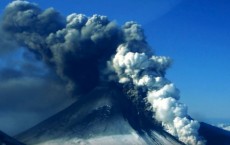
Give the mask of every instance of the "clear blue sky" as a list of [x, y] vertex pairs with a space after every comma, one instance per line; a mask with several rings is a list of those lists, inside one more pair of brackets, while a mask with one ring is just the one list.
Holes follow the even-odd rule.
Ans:
[[[212, 122], [211, 118], [216, 118], [223, 119], [230, 122], [230, 0], [142, 0], [117, 0], [115, 1], [101, 0], [94, 1], [90, 0], [65, 0], [67, 1], [55, 0], [50, 1], [44, 0], [30, 0], [38, 4], [44, 9], [49, 7], [53, 7], [65, 16], [73, 12], [87, 14], [85, 15], [99, 14], [108, 16], [111, 20], [115, 20], [118, 24], [122, 24], [126, 21], [134, 20], [141, 24], [145, 31], [148, 41], [158, 55], [165, 55], [171, 57], [174, 61], [173, 65], [167, 73], [167, 77], [181, 90], [181, 102], [185, 103], [189, 108], [190, 115], [201, 121]], [[10, 0], [2, 0], [0, 4], [1, 14], [4, 7]]]

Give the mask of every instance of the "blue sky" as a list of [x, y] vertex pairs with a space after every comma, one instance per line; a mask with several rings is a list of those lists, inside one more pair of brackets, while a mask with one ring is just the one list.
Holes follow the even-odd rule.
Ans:
[[229, 51], [230, 43], [230, 9], [229, 11], [230, 2], [225, 0], [204, 0], [202, 1], [194, 0], [192, 1], [184, 1], [169, 12], [163, 16], [147, 24], [145, 29], [150, 41], [149, 41], [155, 49], [158, 54], [167, 55], [174, 59], [174, 64], [168, 73], [168, 78], [174, 82], [181, 91], [181, 101], [187, 104], [192, 115], [201, 120], [207, 121], [211, 121], [210, 118], [226, 118], [226, 120], [230, 120], [229, 106], [230, 102], [230, 91], [229, 87], [230, 75], [230, 49]]
[[[83, 13], [87, 15], [98, 14], [109, 16], [110, 20], [114, 20], [120, 25], [127, 21], [133, 20], [141, 24], [145, 32], [149, 43], [158, 55], [165, 55], [171, 57], [174, 61], [173, 66], [168, 70], [166, 78], [174, 82], [181, 92], [181, 102], [185, 103], [189, 108], [190, 115], [201, 121], [211, 122], [215, 119], [219, 119], [230, 122], [230, 91], [229, 87], [230, 77], [230, 29], [230, 0], [145, 0], [141, 1], [135, 0], [128, 0], [124, 1], [118, 0], [112, 2], [107, 0], [99, 0], [95, 1], [87, 0], [82, 1], [76, 0], [67, 0], [64, 2], [60, 0], [51, 1], [43, 0], [31, 0], [44, 9], [49, 7], [53, 7], [65, 16], [74, 12], [79, 13]], [[3, 9], [10, 0], [4, 0], [0, 2], [1, 14]]]

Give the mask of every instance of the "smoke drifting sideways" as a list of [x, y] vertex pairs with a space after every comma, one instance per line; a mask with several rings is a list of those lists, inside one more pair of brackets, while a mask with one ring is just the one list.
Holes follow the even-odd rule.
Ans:
[[36, 4], [25, 1], [14, 1], [5, 8], [1, 23], [1, 28], [6, 36], [8, 37], [19, 46], [28, 48], [33, 53], [37, 55], [37, 58], [45, 62], [51, 69], [55, 70], [58, 76], [65, 81], [67, 90], [72, 96], [79, 97], [83, 94], [88, 92], [102, 82], [116, 82], [122, 85], [130, 84], [138, 91], [146, 92], [139, 99], [146, 101], [146, 109], [151, 110], [154, 114], [153, 118], [161, 122], [165, 130], [186, 144], [191, 145], [201, 145], [206, 143], [198, 133], [199, 125], [198, 121], [189, 119], [187, 112], [187, 107], [183, 104], [179, 102], [179, 90], [170, 81], [165, 78], [166, 69], [170, 66], [171, 61], [168, 57], [160, 56], [156, 56], [146, 42], [143, 31], [137, 23], [133, 22], [127, 22], [121, 27], [116, 25], [113, 21], [109, 21], [107, 17], [103, 16], [95, 15], [88, 17], [82, 14], [72, 14], [64, 18], [52, 8], [47, 9], [43, 11]]

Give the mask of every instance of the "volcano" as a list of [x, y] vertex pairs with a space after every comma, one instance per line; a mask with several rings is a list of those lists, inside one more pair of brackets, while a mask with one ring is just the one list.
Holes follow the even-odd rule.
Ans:
[[[63, 145], [80, 144], [87, 145], [85, 144], [98, 145], [144, 145], [184, 145], [184, 144], [168, 133], [158, 124], [149, 119], [144, 110], [137, 109], [137, 107], [126, 97], [121, 89], [115, 85], [108, 85], [104, 86], [101, 86], [94, 89], [80, 100], [77, 101], [67, 108], [51, 117], [28, 130], [16, 136], [18, 140], [29, 145]], [[221, 129], [212, 126], [201, 122], [201, 126], [199, 131], [201, 135], [205, 137], [208, 145], [225, 145], [230, 144], [230, 133]]]
[[159, 126], [152, 124], [145, 116], [143, 112], [139, 112], [136, 108], [128, 99], [124, 99], [124, 95], [119, 88], [109, 85], [111, 86], [104, 86], [98, 87], [91, 91], [87, 96], [73, 104], [69, 107], [44, 121], [32, 128], [16, 136], [17, 139], [29, 145], [54, 145], [81, 144], [104, 145], [108, 144], [113, 145], [119, 144], [126, 145], [145, 145], [149, 144], [166, 145], [184, 145], [180, 141], [166, 132]]

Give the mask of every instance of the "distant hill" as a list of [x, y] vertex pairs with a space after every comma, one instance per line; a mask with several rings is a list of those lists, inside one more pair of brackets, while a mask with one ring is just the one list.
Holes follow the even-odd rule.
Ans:
[[0, 131], [0, 145], [26, 145], [22, 143], [11, 137]]

